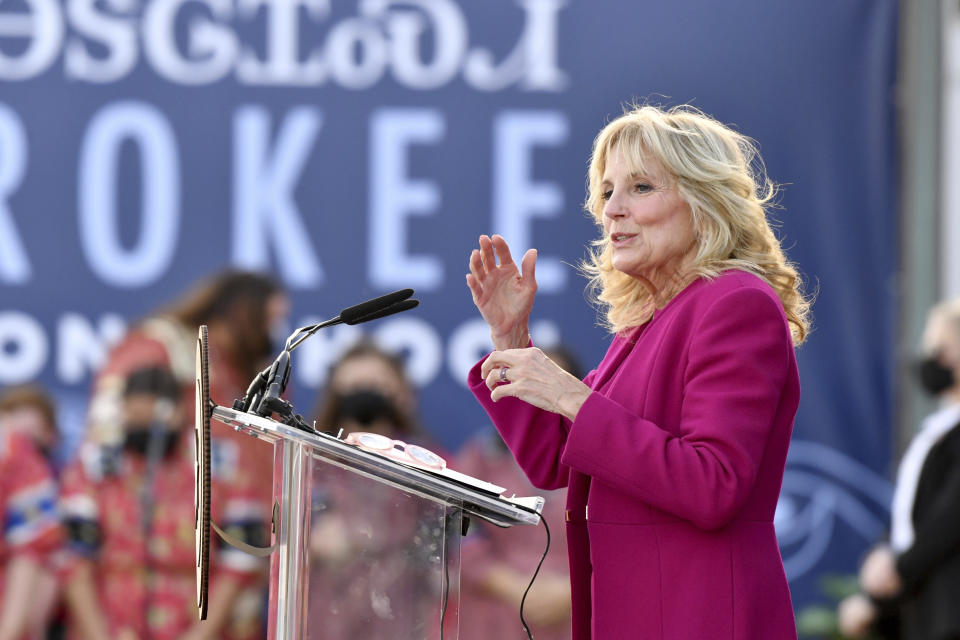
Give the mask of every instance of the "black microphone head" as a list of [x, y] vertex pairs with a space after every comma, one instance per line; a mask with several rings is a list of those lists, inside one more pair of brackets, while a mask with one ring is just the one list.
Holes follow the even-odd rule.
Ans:
[[380, 297], [366, 301], [341, 311], [339, 317], [342, 322], [349, 325], [364, 321], [359, 319], [377, 312], [399, 302], [404, 301], [411, 297], [414, 293], [413, 289], [408, 288], [390, 293]]
[[344, 323], [351, 325], [378, 319], [414, 308], [419, 305], [419, 300], [413, 299], [407, 299], [395, 303], [385, 308], [382, 308], [366, 315], [354, 318], [352, 321]]

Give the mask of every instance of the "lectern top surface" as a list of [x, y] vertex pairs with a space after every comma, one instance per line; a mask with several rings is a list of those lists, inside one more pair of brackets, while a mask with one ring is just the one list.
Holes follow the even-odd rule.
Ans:
[[308, 432], [270, 419], [224, 407], [216, 406], [211, 414], [214, 419], [234, 428], [270, 442], [281, 440], [294, 442], [308, 447], [314, 457], [324, 462], [396, 487], [434, 501], [461, 507], [467, 512], [504, 527], [523, 524], [535, 525], [539, 523], [539, 515], [544, 500], [539, 497], [528, 498], [504, 497], [505, 488], [449, 469], [427, 470], [410, 466], [378, 454], [366, 451], [348, 444], [339, 438], [322, 432]]

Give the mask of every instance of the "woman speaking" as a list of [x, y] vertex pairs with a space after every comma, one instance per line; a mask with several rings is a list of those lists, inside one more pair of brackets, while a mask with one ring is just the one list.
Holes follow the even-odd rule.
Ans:
[[788, 262], [765, 217], [775, 191], [750, 140], [687, 105], [667, 110], [643, 105], [610, 122], [596, 138], [590, 163], [587, 207], [601, 232], [584, 267], [613, 339], [603, 361], [581, 381], [563, 371], [531, 344], [528, 327], [536, 290], [534, 249], [524, 254], [519, 270], [503, 238], [481, 236], [466, 277], [474, 302], [490, 328], [495, 350], [471, 370], [470, 385], [531, 481], [545, 490], [568, 486], [567, 519], [574, 638], [753, 639], [797, 638], [791, 602], [774, 531], [773, 518], [800, 391], [794, 348], [806, 338], [808, 308], [796, 270]]

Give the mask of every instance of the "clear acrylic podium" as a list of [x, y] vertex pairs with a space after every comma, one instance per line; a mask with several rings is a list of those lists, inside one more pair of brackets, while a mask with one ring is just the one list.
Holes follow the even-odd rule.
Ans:
[[360, 449], [328, 434], [302, 430], [273, 420], [214, 405], [211, 418], [274, 445], [273, 493], [275, 502], [274, 543], [270, 567], [269, 640], [388, 638], [392, 640], [457, 639], [461, 535], [472, 516], [482, 518], [503, 527], [538, 524], [543, 498], [504, 498], [503, 488], [450, 471], [438, 472], [424, 471]]

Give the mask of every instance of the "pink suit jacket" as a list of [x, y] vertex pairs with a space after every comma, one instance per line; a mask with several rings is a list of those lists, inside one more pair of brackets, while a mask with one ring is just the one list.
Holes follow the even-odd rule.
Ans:
[[614, 338], [604, 359], [583, 381], [593, 390], [573, 422], [510, 397], [493, 404], [476, 365], [470, 373], [469, 384], [533, 484], [546, 490], [567, 486], [567, 532], [573, 599], [573, 638], [611, 640], [619, 638], [769, 640], [797, 637], [790, 596], [772, 523], [800, 392], [794, 349], [782, 306], [774, 291], [757, 276], [732, 270], [713, 280], [695, 280], [646, 324]]

